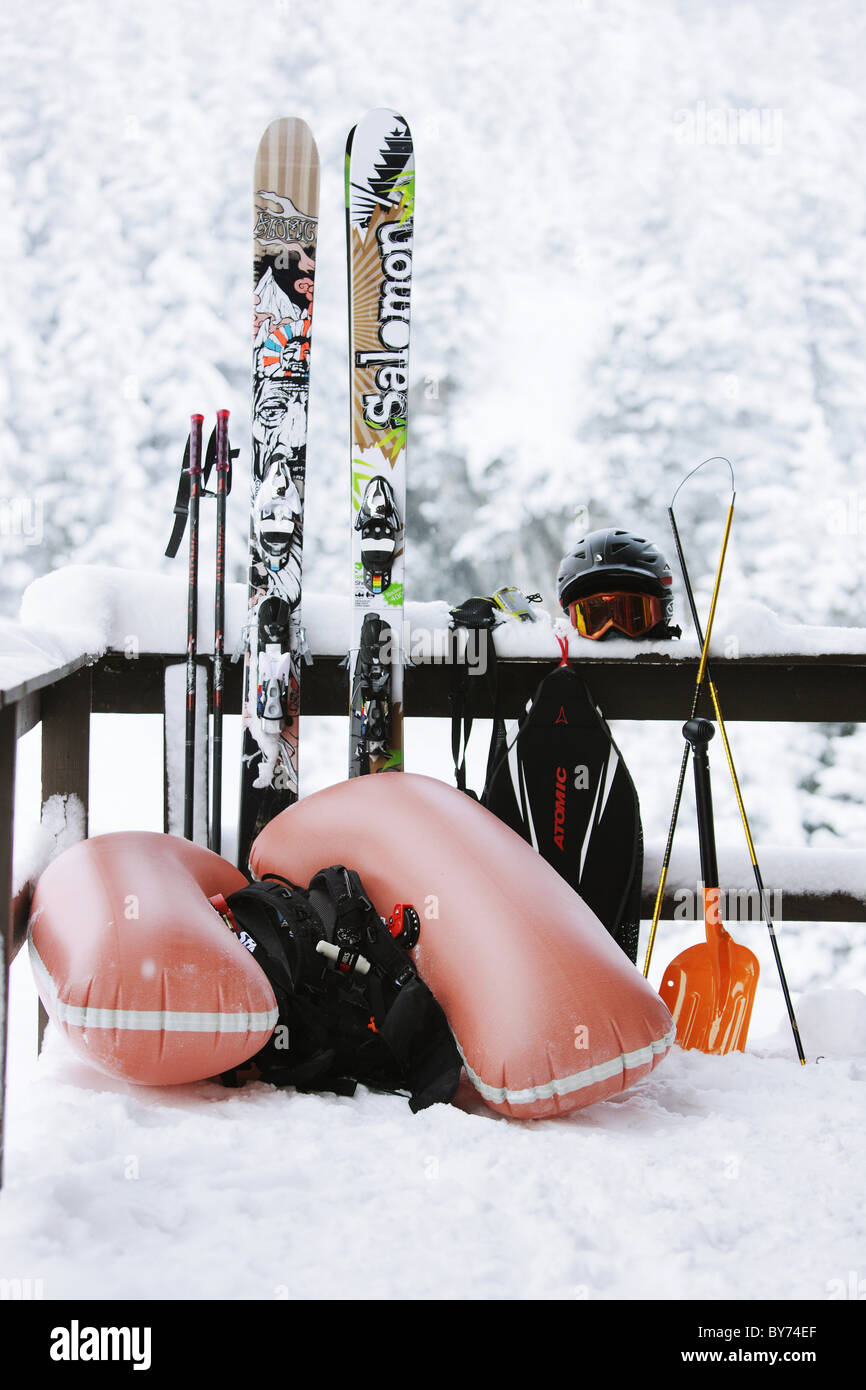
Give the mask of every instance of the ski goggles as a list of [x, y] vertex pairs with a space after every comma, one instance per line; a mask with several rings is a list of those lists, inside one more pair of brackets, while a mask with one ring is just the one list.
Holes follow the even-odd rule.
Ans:
[[611, 629], [615, 628], [630, 637], [640, 637], [662, 622], [662, 600], [654, 595], [623, 592], [611, 592], [591, 595], [573, 601], [569, 606], [571, 621], [581, 636], [594, 640], [601, 638]]

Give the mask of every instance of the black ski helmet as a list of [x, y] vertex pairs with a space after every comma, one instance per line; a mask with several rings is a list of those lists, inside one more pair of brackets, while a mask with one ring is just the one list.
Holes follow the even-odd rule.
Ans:
[[560, 603], [566, 614], [575, 599], [612, 589], [655, 595], [662, 599], [662, 622], [646, 636], [679, 636], [681, 630], [672, 624], [673, 612], [672, 577], [671, 568], [656, 545], [650, 541], [620, 528], [604, 528], [589, 533], [561, 561], [557, 577], [557, 590]]

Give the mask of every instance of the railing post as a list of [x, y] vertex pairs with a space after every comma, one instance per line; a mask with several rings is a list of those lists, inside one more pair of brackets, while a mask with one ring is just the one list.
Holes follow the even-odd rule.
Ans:
[[91, 669], [84, 667], [55, 686], [48, 687], [42, 694], [42, 805], [54, 794], [77, 796], [83, 807], [85, 836], [88, 832], [91, 689]]
[[2, 1022], [0, 1026], [0, 1187], [3, 1181], [5, 1146], [6, 1084], [9, 1002], [9, 972], [12, 956], [13, 832], [14, 826], [15, 774], [17, 745], [16, 712], [14, 705], [0, 709], [0, 904], [0, 932], [2, 955]]
[[[82, 804], [84, 815], [84, 835], [88, 835], [90, 728], [92, 685], [90, 668], [83, 668], [56, 685], [48, 687], [42, 694], [42, 806], [52, 796], [58, 794], [64, 797], [74, 794]], [[40, 1000], [38, 1022], [38, 1043], [40, 1050], [48, 1017]]]

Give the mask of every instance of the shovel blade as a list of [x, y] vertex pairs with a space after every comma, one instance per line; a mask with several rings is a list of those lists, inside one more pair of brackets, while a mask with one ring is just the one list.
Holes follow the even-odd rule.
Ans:
[[753, 952], [734, 942], [722, 926], [711, 927], [708, 922], [708, 941], [682, 951], [665, 970], [659, 991], [675, 1022], [678, 1045], [685, 1049], [696, 1049], [713, 1054], [722, 1054], [735, 1050], [744, 1051], [759, 974], [759, 964]]

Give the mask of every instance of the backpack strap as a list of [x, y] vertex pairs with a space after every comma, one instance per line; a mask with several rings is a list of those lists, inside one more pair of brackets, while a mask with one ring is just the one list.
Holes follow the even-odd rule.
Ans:
[[476, 597], [469, 599], [451, 610], [452, 623], [449, 638], [449, 658], [451, 669], [451, 685], [449, 696], [451, 715], [451, 741], [455, 780], [458, 788], [477, 800], [477, 794], [466, 786], [466, 751], [474, 719], [471, 695], [474, 680], [478, 678], [465, 656], [465, 648], [461, 656], [458, 633], [461, 628], [478, 632], [478, 657], [487, 677], [493, 712], [493, 730], [486, 771], [487, 777], [506, 744], [506, 731], [501, 712], [500, 683], [493, 629], [500, 620], [501, 608], [494, 597]]
[[[269, 1083], [291, 1086], [299, 1090], [329, 1090], [338, 1094], [353, 1095], [357, 1084], [339, 1072], [327, 1018], [310, 1000], [310, 991], [320, 988], [327, 967], [315, 951], [313, 940], [321, 934], [321, 927], [310, 908], [307, 893], [289, 881], [272, 874], [260, 882], [253, 882], [229, 896], [225, 903], [242, 943], [252, 947], [252, 954], [273, 988], [278, 1008], [278, 1025], [289, 1030], [290, 1047], [284, 1047], [276, 1031], [252, 1061]], [[221, 1076], [225, 1085], [239, 1085], [238, 1069]], [[303, 1049], [290, 1045], [303, 1036]]]
[[358, 953], [371, 962], [372, 970], [364, 979], [373, 999], [388, 995], [387, 1007], [383, 1006], [379, 1037], [401, 1068], [413, 1113], [437, 1102], [451, 1102], [458, 1086], [462, 1062], [443, 1010], [419, 975], [407, 949], [395, 940], [367, 896], [357, 872], [341, 866], [332, 866], [319, 872], [310, 882], [310, 900], [320, 912], [327, 932], [333, 931], [337, 945], [348, 947], [355, 959]]
[[[317, 873], [306, 890], [274, 874], [240, 889], [215, 907], [227, 917], [270, 981], [278, 1004], [278, 1023], [270, 1039], [251, 1061], [265, 1081], [298, 1089], [353, 1094], [359, 1081], [374, 1089], [407, 1095], [413, 1110], [454, 1098], [462, 1063], [443, 1012], [418, 975], [407, 949], [394, 939], [370, 901], [356, 872], [335, 864]], [[231, 1073], [223, 1081], [233, 1085]]]
[[310, 884], [310, 897], [319, 909], [327, 933], [345, 958], [337, 963], [353, 966], [360, 955], [364, 956], [378, 972], [399, 990], [416, 974], [414, 965], [407, 951], [396, 942], [387, 929], [366, 894], [358, 873], [341, 866], [332, 866], [316, 874]]

